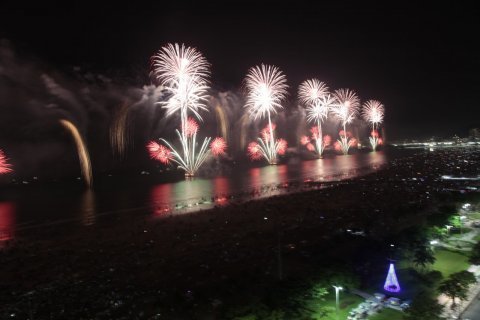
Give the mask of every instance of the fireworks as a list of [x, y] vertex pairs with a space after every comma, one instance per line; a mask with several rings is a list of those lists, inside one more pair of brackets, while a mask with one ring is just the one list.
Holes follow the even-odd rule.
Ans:
[[165, 88], [168, 93], [170, 93], [170, 97], [166, 102], [162, 102], [163, 107], [167, 109], [167, 116], [174, 114], [179, 110], [182, 117], [182, 123], [186, 121], [189, 109], [199, 120], [201, 117], [198, 110], [207, 110], [205, 103], [207, 98], [208, 82], [208, 78], [210, 74], [209, 64], [200, 52], [191, 47], [187, 47], [183, 44], [169, 44], [164, 47], [153, 57], [152, 62], [153, 70], [156, 77]]
[[376, 100], [368, 100], [363, 106], [363, 108], [362, 115], [365, 120], [375, 126], [376, 123], [377, 125], [383, 121], [384, 113], [384, 108], [383, 104]]
[[190, 137], [196, 134], [197, 134], [199, 127], [198, 123], [192, 118], [190, 117], [184, 125], [182, 129], [183, 129], [183, 131], [187, 137]]
[[185, 171], [185, 175], [189, 177], [194, 176], [202, 164], [203, 164], [210, 154], [208, 147], [210, 142], [211, 138], [206, 138], [197, 152], [196, 138], [197, 132], [193, 133], [192, 136], [188, 137], [184, 134], [177, 130], [176, 131], [182, 146], [182, 151], [177, 151], [169, 142], [164, 139], [161, 139], [167, 146], [170, 150], [172, 154], [171, 160], [178, 164], [178, 168]]
[[276, 128], [276, 124], [272, 123], [271, 125], [271, 129], [269, 126], [267, 126], [263, 129], [262, 130], [260, 134], [264, 141], [267, 142], [270, 140]]
[[[358, 111], [360, 105], [360, 101], [355, 92], [349, 89], [340, 89], [335, 91], [334, 95], [337, 101], [337, 102], [332, 109], [332, 111], [337, 118], [342, 122], [343, 126], [353, 121]], [[346, 131], [345, 127], [343, 131]]]
[[92, 187], [92, 180], [93, 182], [92, 173], [90, 159], [89, 155], [88, 150], [85, 145], [82, 137], [77, 128], [74, 124], [67, 120], [61, 119], [60, 123], [71, 135], [76, 145], [78, 155], [80, 163], [81, 170], [84, 177], [85, 182], [88, 187]]
[[13, 171], [11, 165], [6, 161], [8, 160], [5, 155], [3, 151], [0, 148], [0, 174], [5, 174]]
[[[197, 145], [196, 138], [199, 128], [198, 123], [192, 118], [187, 116], [190, 111], [197, 119], [202, 120], [199, 111], [203, 110], [207, 111], [206, 103], [208, 96], [207, 91], [209, 90], [208, 79], [210, 72], [209, 65], [203, 55], [194, 48], [176, 44], [168, 44], [159, 51], [153, 58], [153, 70], [156, 77], [167, 92], [168, 100], [160, 102], [166, 110], [166, 116], [179, 112], [181, 117], [181, 132], [176, 130], [182, 148], [178, 152], [167, 140], [161, 139], [169, 148], [159, 146], [157, 150], [164, 153], [153, 158], [165, 163], [176, 162], [179, 168], [185, 171], [186, 176], [193, 176], [211, 153], [208, 148], [211, 138], [205, 138], [197, 152]], [[148, 144], [155, 149], [155, 145]], [[152, 150], [148, 148], [152, 155]]]
[[372, 124], [372, 130], [371, 135], [369, 138], [373, 151], [377, 150], [376, 149], [377, 145], [382, 144], [378, 142], [380, 141], [378, 132], [375, 127], [379, 125], [383, 121], [384, 113], [384, 107], [382, 103], [376, 100], [368, 100], [363, 106], [362, 117], [363, 115], [364, 120]]
[[128, 126], [128, 120], [127, 122], [130, 104], [126, 100], [115, 114], [114, 119], [110, 128], [110, 141], [113, 151], [114, 155], [117, 155], [123, 158], [129, 143]]
[[156, 76], [160, 81], [162, 85], [173, 87], [183, 80], [195, 77], [197, 81], [205, 82], [210, 75], [209, 64], [200, 52], [191, 47], [187, 47], [183, 44], [169, 44], [161, 49], [152, 59], [153, 68]]
[[328, 146], [330, 145], [332, 140], [331, 137], [332, 136], [326, 135], [323, 138], [323, 142], [324, 146]]
[[247, 101], [245, 106], [253, 119], [267, 116], [270, 120], [270, 113], [277, 113], [277, 109], [281, 109], [283, 108], [280, 103], [284, 100], [287, 94], [287, 89], [286, 78], [280, 70], [277, 67], [263, 64], [260, 66], [252, 67], [248, 72], [245, 81], [245, 86], [247, 90]]
[[300, 102], [304, 104], [306, 109], [307, 119], [308, 122], [315, 122], [316, 126], [311, 129], [312, 135], [312, 140], [315, 140], [315, 148], [320, 158], [322, 156], [325, 146], [323, 143], [322, 134], [323, 136], [321, 123], [328, 118], [329, 112], [336, 100], [328, 91], [329, 90], [326, 84], [316, 79], [311, 79], [303, 82], [299, 87], [298, 93]]
[[320, 98], [327, 94], [329, 90], [325, 83], [322, 82], [317, 79], [310, 79], [312, 80], [307, 80], [302, 83], [299, 87], [298, 94], [301, 102], [307, 105], [313, 104], [317, 104]]
[[302, 145], [306, 145], [310, 143], [310, 138], [307, 136], [302, 136], [300, 140], [300, 141]]
[[[247, 92], [246, 107], [250, 115], [254, 120], [260, 117], [268, 117], [268, 129], [262, 130], [262, 138], [259, 138], [256, 149], [260, 149], [260, 155], [264, 157], [270, 164], [275, 164], [277, 160], [278, 146], [278, 141], [275, 143], [274, 132], [275, 128], [271, 121], [271, 113], [277, 113], [277, 109], [282, 109], [281, 102], [285, 99], [287, 92], [286, 78], [280, 70], [276, 66], [263, 65], [254, 67], [249, 70], [245, 80], [245, 85]], [[250, 144], [248, 150], [249, 158], [256, 159], [260, 158], [258, 152], [252, 153], [250, 147], [254, 145]]]
[[287, 150], [288, 145], [287, 141], [283, 139], [278, 139], [276, 145], [276, 150], [279, 155], [284, 155], [286, 152], [286, 148]]
[[251, 160], [257, 160], [261, 158], [262, 156], [262, 152], [258, 143], [254, 142], [250, 142], [247, 148], [247, 152]]
[[149, 152], [151, 158], [159, 161], [164, 164], [169, 164], [172, 159], [171, 151], [166, 147], [162, 145], [161, 145], [154, 141], [152, 141], [147, 144], [147, 148]]
[[358, 111], [360, 105], [360, 101], [358, 97], [355, 92], [349, 89], [340, 89], [335, 91], [334, 95], [337, 101], [335, 105], [333, 106], [332, 111], [337, 118], [341, 121], [343, 128], [344, 135], [340, 134], [340, 140], [338, 140], [342, 150], [343, 154], [347, 154], [350, 147], [349, 141], [348, 140], [349, 138], [346, 133], [346, 124], [352, 122], [356, 115]]
[[352, 147], [356, 147], [358, 144], [358, 140], [352, 137], [352, 133], [349, 131], [340, 130], [339, 133], [340, 138], [334, 145], [335, 150], [340, 151], [345, 155], [348, 154], [349, 149]]
[[222, 137], [218, 137], [214, 139], [213, 140], [210, 145], [210, 148], [213, 155], [216, 156], [224, 155], [225, 154], [225, 150], [227, 147], [227, 145], [225, 141]]

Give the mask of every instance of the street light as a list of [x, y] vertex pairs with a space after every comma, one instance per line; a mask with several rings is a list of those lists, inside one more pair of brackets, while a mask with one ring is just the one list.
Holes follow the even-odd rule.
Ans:
[[340, 286], [338, 286], [332, 285], [334, 286], [331, 286], [335, 288], [336, 298], [336, 306], [337, 320], [339, 317], [339, 291], [343, 290], [344, 289]]

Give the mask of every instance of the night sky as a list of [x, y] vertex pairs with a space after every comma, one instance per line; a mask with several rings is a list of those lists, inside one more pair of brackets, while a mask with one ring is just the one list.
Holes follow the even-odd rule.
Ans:
[[85, 0], [46, 6], [41, 0], [32, 6], [15, 2], [3, 4], [0, 13], [0, 36], [10, 40], [17, 51], [42, 60], [54, 68], [65, 68], [78, 65], [86, 66], [96, 72], [120, 71], [126, 73], [141, 72], [148, 73], [150, 56], [166, 42], [183, 42], [200, 50], [212, 65], [212, 85], [219, 89], [238, 89], [249, 67], [262, 62], [279, 66], [287, 75], [292, 100], [300, 82], [310, 77], [317, 77], [334, 89], [346, 87], [356, 90], [363, 101], [374, 97], [386, 105], [386, 125], [390, 139], [420, 136], [448, 136], [456, 133], [465, 137], [470, 127], [479, 125], [478, 117], [480, 113], [477, 98], [480, 86], [480, 57], [477, 47], [480, 27], [479, 10], [458, 1], [418, 5], [405, 1], [364, 2], [356, 4], [334, 1], [291, 1], [287, 4], [277, 2], [237, 1], [210, 2], [202, 1], [178, 3], [155, 1], [155, 5], [133, 0], [127, 4], [88, 4]]

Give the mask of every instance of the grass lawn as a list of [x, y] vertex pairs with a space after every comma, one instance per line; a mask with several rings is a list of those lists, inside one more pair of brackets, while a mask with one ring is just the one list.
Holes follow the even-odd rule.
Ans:
[[[349, 311], [356, 307], [365, 300], [359, 296], [348, 293], [340, 292], [339, 299], [340, 304], [339, 313], [339, 319], [346, 319], [348, 315]], [[315, 306], [311, 305], [312, 310], [317, 310], [318, 306], [321, 306], [325, 308], [330, 311], [327, 316], [323, 317], [315, 312], [312, 315], [312, 319], [333, 320], [337, 320], [336, 313], [336, 305], [335, 294], [330, 294], [325, 297], [325, 301], [320, 302], [319, 304]]]
[[463, 254], [446, 250], [440, 249], [435, 250], [435, 256], [436, 260], [432, 267], [432, 269], [440, 271], [445, 278], [452, 274], [463, 270], [467, 270], [470, 265], [467, 260], [469, 260], [467, 256]]
[[468, 215], [470, 219], [480, 219], [480, 213], [476, 212], [474, 213], [472, 213], [468, 214]]
[[381, 310], [381, 312], [375, 315], [368, 318], [370, 320], [399, 320], [403, 319], [403, 317], [404, 313], [400, 312], [400, 311], [388, 308], [385, 308]]

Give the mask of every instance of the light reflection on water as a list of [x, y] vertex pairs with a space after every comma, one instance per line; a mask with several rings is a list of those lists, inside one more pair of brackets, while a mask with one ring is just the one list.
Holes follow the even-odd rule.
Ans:
[[15, 207], [14, 203], [10, 202], [0, 202], [0, 249], [2, 249], [6, 243], [14, 238], [15, 224]]
[[160, 184], [153, 186], [150, 200], [152, 204], [154, 216], [163, 216], [168, 213], [175, 211], [179, 213], [217, 205], [224, 205], [232, 201], [238, 201], [256, 198], [262, 198], [283, 193], [305, 190], [306, 183], [339, 181], [355, 177], [376, 170], [387, 161], [383, 152], [374, 153], [343, 156], [330, 158], [301, 161], [294, 159], [286, 164], [274, 165], [262, 167], [251, 168], [243, 172], [238, 172], [228, 176], [220, 176], [209, 179], [198, 177], [173, 183]]
[[29, 189], [20, 189], [0, 199], [0, 245], [13, 238], [18, 231], [33, 230], [49, 225], [72, 222], [78, 225], [88, 226], [96, 223], [101, 219], [124, 213], [137, 212], [144, 215], [151, 214], [154, 218], [208, 208], [215, 205], [220, 206], [235, 202], [267, 197], [283, 193], [296, 192], [311, 188], [318, 188], [322, 182], [338, 181], [369, 173], [377, 169], [387, 161], [384, 152], [377, 152], [303, 161], [293, 158], [284, 164], [252, 168], [233, 169], [229, 175], [221, 175], [211, 178], [196, 177], [189, 180], [155, 184], [142, 180], [126, 186], [110, 182], [93, 190], [82, 191], [78, 189], [33, 187]]

